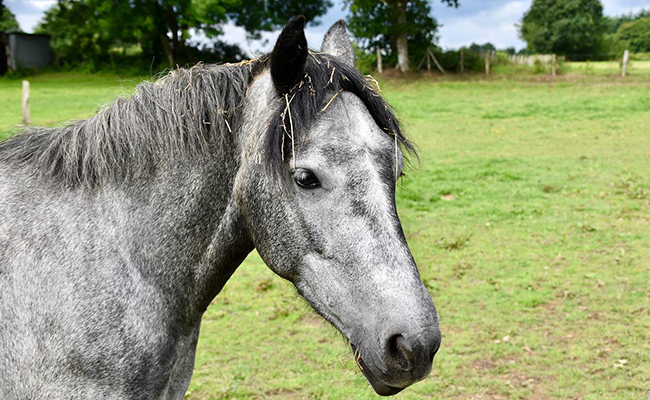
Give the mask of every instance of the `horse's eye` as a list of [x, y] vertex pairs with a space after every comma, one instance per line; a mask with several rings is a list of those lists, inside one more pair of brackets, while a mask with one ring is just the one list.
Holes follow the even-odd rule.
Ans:
[[310, 189], [314, 189], [320, 187], [320, 183], [318, 179], [315, 174], [311, 171], [306, 169], [296, 169], [293, 173], [293, 178], [297, 185], [303, 188]]

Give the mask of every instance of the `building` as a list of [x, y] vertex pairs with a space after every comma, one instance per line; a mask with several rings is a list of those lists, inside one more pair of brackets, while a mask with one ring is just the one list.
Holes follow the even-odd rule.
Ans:
[[50, 36], [39, 34], [29, 34], [17, 32], [9, 32], [0, 35], [0, 76], [5, 75], [8, 70], [15, 71], [20, 69], [29, 68], [39, 69], [47, 67], [52, 64], [52, 54], [50, 46]]

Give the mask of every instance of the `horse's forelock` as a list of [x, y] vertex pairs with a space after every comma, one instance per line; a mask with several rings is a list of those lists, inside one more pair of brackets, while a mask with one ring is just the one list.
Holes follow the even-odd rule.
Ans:
[[364, 76], [355, 68], [328, 54], [310, 52], [304, 78], [287, 94], [279, 100], [281, 112], [271, 120], [265, 139], [265, 152], [266, 164], [272, 174], [279, 177], [288, 177], [286, 165], [292, 154], [317, 118], [318, 114], [326, 109], [344, 90], [353, 93], [363, 102], [377, 125], [388, 135], [394, 138], [402, 148], [412, 155], [416, 155], [415, 148], [402, 132], [399, 122], [386, 102], [374, 87], [375, 83], [371, 78]]

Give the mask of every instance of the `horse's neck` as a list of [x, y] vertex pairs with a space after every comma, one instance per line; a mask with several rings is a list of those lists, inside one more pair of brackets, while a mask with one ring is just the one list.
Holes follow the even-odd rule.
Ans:
[[[231, 146], [225, 149], [217, 149], [201, 157], [191, 159], [167, 160], [148, 181], [148, 189], [141, 193], [137, 182], [126, 192], [136, 200], [143, 227], [148, 232], [143, 239], [151, 242], [146, 247], [157, 249], [155, 265], [164, 276], [159, 277], [161, 281], [170, 280], [176, 287], [169, 287], [170, 293], [184, 293], [188, 305], [195, 305], [199, 311], [203, 311], [222, 288], [232, 274], [254, 247], [245, 229], [246, 224], [236, 199], [238, 181], [245, 176], [245, 164], [260, 162], [260, 152], [268, 120], [274, 111], [275, 94], [269, 74], [263, 72], [250, 86], [242, 112], [241, 124], [233, 134]], [[146, 198], [138, 200], [141, 195]]]
[[241, 190], [240, 183], [247, 173], [246, 164], [262, 162], [260, 156], [269, 120], [277, 108], [273, 103], [276, 97], [269, 71], [264, 71], [251, 83], [242, 110], [241, 124], [233, 136], [233, 148], [222, 152], [215, 165], [209, 167], [211, 172], [223, 167], [228, 170], [224, 175], [228, 177], [220, 192], [224, 197], [223, 203], [225, 207], [213, 232], [210, 244], [201, 261], [201, 270], [208, 271], [204, 276], [203, 281], [206, 305], [216, 296], [234, 271], [241, 263], [254, 246], [244, 227], [246, 224], [245, 217], [239, 207], [236, 197]]
[[[134, 238], [129, 245], [138, 262], [134, 264], [142, 276], [148, 276], [161, 285], [161, 289], [179, 307], [178, 312], [184, 314], [191, 320], [195, 320], [210, 303], [253, 247], [243, 226], [242, 218], [234, 199], [234, 184], [239, 162], [236, 150], [231, 152], [218, 151], [195, 158], [170, 159], [161, 164], [151, 176], [147, 176], [143, 181], [133, 180], [115, 192], [124, 201], [118, 201], [117, 212], [126, 214], [130, 223], [126, 226], [117, 228], [125, 230], [125, 235]], [[106, 204], [113, 202], [111, 190], [107, 190]]]
[[[121, 252], [125, 251], [136, 276], [143, 276], [158, 287], [161, 295], [170, 299], [169, 303], [175, 308], [174, 312], [192, 320], [196, 320], [222, 288], [235, 269], [252, 249], [233, 199], [232, 190], [235, 173], [224, 166], [232, 163], [206, 156], [198, 160], [171, 160], [163, 165], [151, 176], [142, 181], [135, 180], [118, 188], [109, 187], [97, 193], [97, 198], [93, 199], [97, 219], [108, 223], [104, 229], [109, 244]], [[111, 242], [112, 229], [116, 230], [117, 242]]]

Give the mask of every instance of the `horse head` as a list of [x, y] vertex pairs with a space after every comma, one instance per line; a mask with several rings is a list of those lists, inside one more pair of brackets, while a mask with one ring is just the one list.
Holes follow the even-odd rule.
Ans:
[[247, 141], [242, 152], [242, 165], [236, 179], [237, 202], [252, 240], [262, 258], [275, 273], [289, 280], [318, 313], [333, 325], [348, 339], [359, 367], [376, 392], [382, 395], [391, 395], [428, 376], [441, 340], [438, 315], [433, 302], [421, 279], [403, 232], [395, 205], [395, 188], [404, 164], [403, 150], [412, 149], [387, 105], [368, 81], [354, 67], [354, 51], [341, 20], [327, 31], [320, 53], [309, 51], [304, 33], [304, 18], [298, 16], [285, 27], [269, 57], [270, 68], [258, 75], [247, 93], [248, 115], [256, 115], [242, 125]]

